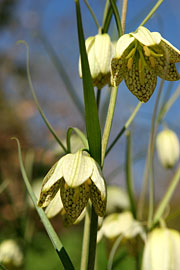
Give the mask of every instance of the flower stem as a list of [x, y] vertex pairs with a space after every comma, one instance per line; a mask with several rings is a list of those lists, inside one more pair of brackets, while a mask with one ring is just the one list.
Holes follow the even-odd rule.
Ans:
[[122, 31], [124, 34], [125, 30], [126, 16], [127, 12], [127, 8], [128, 0], [124, 0], [123, 3], [121, 15], [121, 21]]
[[88, 253], [89, 247], [89, 242], [90, 226], [90, 212], [91, 208], [89, 204], [86, 209], [86, 213], [85, 218], [84, 227], [83, 240], [82, 247], [81, 264], [81, 268], [79, 269], [83, 270], [86, 270], [87, 268]]
[[152, 9], [143, 21], [139, 26], [143, 26], [152, 16], [156, 11], [162, 3], [164, 0], [158, 0], [154, 7]]
[[140, 108], [143, 103], [139, 102], [131, 115], [123, 127], [118, 134], [109, 147], [106, 152], [106, 156], [107, 155], [119, 139], [125, 131], [130, 125], [135, 117]]
[[112, 87], [112, 89], [108, 111], [106, 121], [103, 135], [102, 140], [102, 149], [101, 162], [101, 166], [103, 167], [105, 155], [108, 142], [111, 128], [113, 118], [114, 114], [115, 106], [116, 102], [117, 94], [118, 87]]
[[85, 3], [90, 12], [93, 19], [98, 29], [100, 28], [100, 26], [94, 13], [87, 0], [84, 0]]
[[94, 270], [95, 260], [96, 249], [97, 235], [98, 218], [97, 214], [96, 214], [93, 206], [92, 206], [91, 210], [91, 214], [90, 231], [90, 235], [89, 248], [88, 261], [88, 265], [87, 270]]
[[132, 170], [131, 153], [131, 135], [129, 131], [128, 131], [126, 135], [127, 139], [126, 156], [126, 184], [129, 198], [131, 211], [133, 215], [134, 218], [136, 218], [136, 208], [134, 199], [133, 182]]
[[162, 107], [159, 114], [158, 118], [158, 122], [161, 122], [164, 117], [167, 113], [171, 107], [180, 95], [180, 86], [178, 86], [178, 87], [174, 93], [170, 98]]
[[153, 225], [157, 223], [160, 219], [166, 207], [169, 202], [169, 199], [170, 201], [172, 195], [175, 190], [176, 187], [180, 180], [180, 166], [179, 166], [169, 186], [166, 193], [165, 194], [160, 203], [155, 213], [153, 221]]

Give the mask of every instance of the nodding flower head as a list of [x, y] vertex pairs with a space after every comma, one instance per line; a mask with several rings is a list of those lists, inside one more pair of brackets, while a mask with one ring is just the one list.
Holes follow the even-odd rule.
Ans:
[[[112, 56], [113, 56], [114, 48], [111, 42], [111, 40], [108, 34], [98, 34], [95, 36], [88, 37], [85, 43], [87, 52], [90, 70], [94, 86], [96, 86], [99, 90], [107, 84], [110, 84], [110, 67]], [[82, 79], [81, 61], [79, 61], [79, 74]]]
[[97, 162], [83, 151], [79, 150], [74, 154], [68, 154], [63, 157], [57, 162], [54, 165], [50, 170], [45, 177], [43, 181], [40, 197], [38, 202], [38, 206], [43, 207], [48, 206], [55, 196], [59, 190], [63, 206], [64, 207], [63, 212], [65, 216], [66, 223], [70, 225], [75, 222], [83, 210], [87, 205], [89, 198], [94, 206], [95, 211], [98, 216], [104, 216], [106, 207], [106, 188], [101, 169]]
[[113, 86], [118, 86], [124, 78], [127, 88], [142, 102], [147, 102], [153, 93], [157, 83], [157, 76], [165, 80], [171, 81], [175, 81], [180, 79], [180, 77], [176, 69], [175, 64], [176, 62], [180, 62], [180, 51], [178, 50], [171, 44], [168, 41], [161, 37], [160, 33], [156, 32], [150, 32], [146, 27], [140, 26], [137, 31], [121, 36], [117, 43], [115, 55], [111, 63], [111, 74], [112, 72], [111, 82]]

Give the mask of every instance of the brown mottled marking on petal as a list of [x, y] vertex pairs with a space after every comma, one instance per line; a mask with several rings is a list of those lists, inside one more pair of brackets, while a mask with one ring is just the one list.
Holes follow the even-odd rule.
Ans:
[[48, 206], [48, 205], [53, 198], [54, 198], [60, 187], [60, 184], [61, 180], [58, 180], [49, 190], [45, 191], [41, 191], [40, 197], [38, 202], [38, 206], [40, 207], [44, 207]]
[[92, 181], [92, 184], [90, 186], [90, 198], [94, 207], [95, 211], [97, 215], [102, 217], [103, 216], [105, 215], [106, 205], [106, 198], [102, 198], [101, 193], [94, 183]]
[[[122, 59], [113, 58], [111, 62], [111, 68], [112, 78], [111, 82], [113, 86], [118, 86], [120, 84], [124, 77], [124, 74], [127, 68], [127, 62], [129, 61], [124, 58], [125, 59], [120, 58]], [[126, 68], [125, 66], [126, 64]]]
[[74, 223], [81, 213], [86, 206], [88, 202], [89, 197], [90, 193], [86, 191], [85, 184], [80, 185], [79, 187], [73, 188], [69, 187], [65, 188], [65, 180], [61, 181], [60, 190], [62, 202], [65, 209], [67, 215], [66, 218], [68, 221], [68, 223], [69, 225]]
[[110, 72], [105, 74], [100, 73], [97, 77], [93, 79], [93, 85], [97, 87], [99, 89], [103, 88], [105, 85], [110, 85]]
[[144, 66], [143, 73], [141, 76], [143, 76], [143, 81], [140, 77], [140, 74], [138, 66], [140, 64], [134, 62], [132, 68], [133, 69], [128, 70], [128, 71], [125, 76], [125, 82], [128, 88], [132, 93], [134, 95], [142, 102], [147, 102], [150, 98], [153, 93], [157, 83], [157, 77], [153, 69], [149, 68], [146, 66]]
[[162, 39], [159, 45], [164, 51], [165, 53], [165, 55], [167, 55], [169, 59], [169, 62], [172, 63], [180, 62], [180, 53], [175, 47], [170, 44], [167, 43], [167, 41], [163, 40]]
[[161, 78], [165, 80], [172, 81], [176, 81], [180, 79], [179, 73], [177, 71], [175, 64], [172, 63], [168, 63], [164, 57], [158, 57], [160, 58], [155, 58], [155, 71], [157, 75]]

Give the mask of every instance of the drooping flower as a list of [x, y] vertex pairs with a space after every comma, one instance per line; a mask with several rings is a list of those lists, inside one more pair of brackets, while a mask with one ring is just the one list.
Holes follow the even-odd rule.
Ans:
[[16, 241], [12, 239], [7, 239], [9, 240], [5, 240], [0, 243], [0, 263], [2, 263], [8, 269], [14, 269], [19, 270], [17, 269], [22, 269], [23, 261], [23, 254], [21, 249], [19, 245]]
[[180, 147], [178, 138], [175, 132], [167, 128], [163, 130], [157, 135], [156, 142], [156, 144], [158, 157], [163, 167], [169, 169], [167, 168], [172, 168], [177, 162], [180, 156]]
[[53, 166], [45, 177], [43, 181], [40, 197], [38, 203], [40, 207], [47, 207], [60, 189], [60, 194], [65, 213], [66, 223], [70, 224], [74, 223], [88, 203], [89, 197], [98, 216], [104, 216], [105, 212], [106, 204], [106, 189], [105, 184], [102, 173], [100, 167], [97, 162], [83, 151], [79, 150], [74, 154], [68, 154], [63, 157]]
[[115, 55], [111, 63], [111, 71], [112, 75], [111, 82], [113, 86], [118, 86], [124, 78], [127, 88], [142, 102], [147, 102], [153, 93], [157, 83], [157, 76], [163, 79], [170, 81], [175, 81], [180, 79], [180, 77], [176, 69], [175, 64], [176, 62], [180, 62], [180, 51], [178, 50], [171, 44], [166, 40], [157, 32], [150, 32], [146, 27], [140, 26], [137, 31], [121, 36], [117, 43]]
[[[92, 36], [88, 38], [85, 42], [88, 58], [90, 70], [93, 81], [94, 86], [97, 86], [98, 89], [100, 89], [106, 85], [106, 84], [110, 84], [110, 65], [114, 50], [111, 40], [108, 34], [97, 34], [96, 36]], [[79, 74], [82, 79], [81, 61], [79, 61]]]
[[168, 270], [179, 270], [180, 268], [180, 235], [178, 231], [172, 229], [164, 228], [155, 228], [149, 235], [146, 242], [143, 256], [142, 265], [142, 270], [161, 270], [159, 269]]
[[130, 239], [136, 237], [137, 235], [141, 235], [142, 239], [145, 239], [145, 233], [142, 226], [141, 226], [140, 222], [139, 222], [133, 218], [132, 214], [130, 211], [126, 211], [122, 213], [114, 213], [107, 216], [104, 220], [101, 228], [99, 232], [98, 233], [98, 240], [100, 240], [103, 235], [108, 238], [111, 239], [115, 238], [121, 235], [125, 238]]

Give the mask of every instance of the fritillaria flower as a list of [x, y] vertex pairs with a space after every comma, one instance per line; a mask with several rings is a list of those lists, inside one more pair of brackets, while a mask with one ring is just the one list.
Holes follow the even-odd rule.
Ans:
[[60, 194], [62, 202], [64, 208], [64, 212], [66, 219], [66, 223], [73, 224], [80, 215], [83, 210], [87, 205], [89, 197], [94, 207], [95, 211], [98, 216], [104, 216], [105, 212], [106, 204], [106, 189], [105, 184], [102, 173], [100, 167], [97, 162], [83, 151], [79, 150], [74, 154], [68, 154], [61, 158], [50, 170], [45, 177], [43, 181], [40, 197], [38, 202], [38, 206], [43, 207], [48, 206], [55, 196], [60, 189]]
[[16, 241], [12, 239], [7, 239], [9, 240], [5, 240], [0, 243], [0, 263], [2, 263], [8, 269], [14, 269], [18, 270], [22, 269], [23, 261], [24, 260], [22, 251], [19, 245]]
[[126, 211], [122, 213], [114, 213], [109, 215], [104, 219], [103, 224], [99, 232], [98, 233], [98, 240], [100, 240], [103, 235], [109, 239], [113, 239], [121, 235], [125, 238], [130, 239], [136, 237], [137, 235], [141, 235], [142, 239], [145, 239], [145, 233], [141, 225], [138, 221], [134, 219], [131, 212], [130, 211]]
[[179, 270], [180, 268], [180, 235], [178, 231], [172, 229], [162, 228], [155, 228], [149, 235], [146, 242], [143, 257], [142, 266], [142, 270]]
[[157, 134], [156, 143], [158, 157], [160, 161], [162, 166], [165, 168], [171, 168], [176, 164], [178, 159], [179, 159], [180, 154], [180, 150], [179, 141], [177, 136], [176, 133], [171, 130], [167, 128]]
[[[110, 66], [114, 48], [111, 42], [111, 40], [108, 34], [97, 34], [96, 36], [92, 36], [88, 38], [85, 42], [88, 58], [90, 70], [93, 81], [94, 86], [97, 86], [98, 89], [100, 89], [106, 85], [106, 84], [110, 84]], [[81, 61], [79, 61], [79, 74], [82, 79]]]
[[178, 50], [171, 44], [166, 40], [157, 32], [150, 32], [146, 27], [140, 26], [137, 31], [121, 36], [117, 43], [115, 55], [111, 63], [111, 69], [112, 75], [111, 82], [113, 86], [118, 86], [124, 78], [127, 88], [142, 102], [147, 102], [153, 93], [157, 83], [157, 76], [165, 80], [171, 81], [175, 81], [180, 79], [180, 77], [176, 69], [175, 64], [176, 62], [180, 62], [180, 51]]

